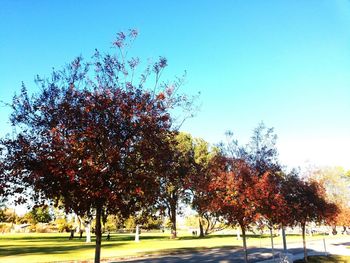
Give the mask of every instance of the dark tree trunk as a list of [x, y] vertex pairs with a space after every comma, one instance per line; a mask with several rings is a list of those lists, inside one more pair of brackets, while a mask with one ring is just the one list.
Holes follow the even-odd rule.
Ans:
[[303, 240], [304, 256], [304, 261], [307, 262], [308, 262], [307, 253], [306, 245], [305, 232], [305, 223], [304, 223], [301, 225], [302, 229], [302, 236]]
[[248, 254], [246, 240], [245, 226], [241, 225], [240, 225], [242, 233], [243, 244], [244, 254], [244, 259], [245, 263], [248, 263]]
[[201, 215], [199, 218], [199, 231], [200, 229], [199, 237], [204, 237], [204, 233], [202, 221]]
[[96, 241], [95, 254], [95, 258], [94, 262], [96, 263], [100, 263], [101, 247], [102, 232], [101, 229], [101, 221], [102, 207], [100, 206], [99, 205], [96, 209], [96, 224], [95, 229]]
[[215, 226], [216, 222], [216, 220], [214, 221], [211, 220], [210, 216], [204, 216], [205, 222], [206, 220], [206, 225], [204, 233], [205, 236], [214, 231]]

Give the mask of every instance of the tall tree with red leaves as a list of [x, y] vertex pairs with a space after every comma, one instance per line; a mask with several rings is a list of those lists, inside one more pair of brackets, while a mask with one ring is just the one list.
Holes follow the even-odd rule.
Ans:
[[[20, 94], [15, 96], [11, 105], [12, 109], [11, 122], [18, 132], [14, 138], [2, 139], [1, 144], [4, 149], [2, 157], [7, 170], [1, 183], [1, 191], [22, 193], [30, 186], [33, 200], [38, 203], [48, 199], [56, 203], [61, 201], [67, 211], [74, 211], [82, 216], [94, 210], [96, 221], [95, 233], [96, 237], [95, 262], [100, 262], [101, 240], [101, 220], [108, 214], [121, 214], [126, 216], [154, 203], [159, 193], [159, 185], [162, 168], [161, 156], [166, 147], [166, 136], [171, 126], [169, 110], [182, 102], [184, 97], [173, 94], [178, 85], [159, 85], [159, 78], [167, 63], [166, 58], [160, 58], [152, 67], [148, 66], [137, 83], [134, 74], [139, 63], [139, 58], [127, 59], [125, 50], [137, 36], [136, 30], [130, 30], [128, 34], [119, 33], [114, 44], [118, 52], [112, 55], [102, 55], [96, 50], [91, 62], [84, 63], [82, 58], [78, 57], [61, 71], [53, 71], [50, 79], [37, 77], [36, 81], [40, 88], [40, 92], [30, 97], [24, 85]], [[155, 75], [155, 82], [148, 90], [146, 81], [151, 75]]]
[[338, 207], [333, 203], [327, 201], [326, 199], [324, 187], [319, 183], [315, 181], [306, 181], [302, 180], [295, 174], [291, 174], [286, 179], [283, 190], [289, 213], [288, 218], [287, 216], [290, 225], [300, 224], [302, 230], [302, 234], [304, 251], [304, 260], [308, 262], [305, 236], [306, 224], [310, 222], [321, 222], [328, 223], [334, 220], [338, 212]]
[[222, 217], [226, 220], [228, 224], [233, 225], [239, 224], [242, 232], [245, 262], [248, 262], [248, 256], [246, 240], [246, 232], [250, 224], [256, 220], [258, 216], [255, 204], [256, 197], [255, 194], [255, 188], [257, 181], [256, 171], [249, 166], [244, 160], [234, 159], [218, 156], [213, 164], [212, 170], [215, 180], [212, 181], [210, 188], [211, 193], [214, 197], [212, 201], [211, 206], [213, 211], [218, 211]]

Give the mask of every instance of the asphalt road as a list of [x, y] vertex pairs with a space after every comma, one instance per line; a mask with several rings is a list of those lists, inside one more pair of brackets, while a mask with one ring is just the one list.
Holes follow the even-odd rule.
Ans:
[[[239, 263], [244, 262], [242, 249], [208, 249], [208, 251], [202, 252], [185, 253], [173, 255], [154, 257], [148, 257], [130, 260], [112, 261], [116, 263], [119, 262], [142, 263], [140, 262], [149, 263], [192, 263], [196, 262], [203, 263], [209, 262], [228, 263], [234, 262], [235, 263]], [[326, 247], [327, 253], [334, 254], [350, 255], [350, 250], [345, 248], [350, 245], [350, 237], [333, 240], [326, 240]], [[257, 262], [269, 259], [272, 259], [271, 248], [249, 248], [248, 252], [249, 263]], [[316, 241], [311, 241], [307, 243], [308, 251], [309, 254], [325, 254], [325, 250], [323, 240]], [[294, 243], [288, 244], [288, 253], [302, 257], [303, 251], [302, 242]], [[275, 251], [276, 255], [276, 259], [278, 259], [278, 253], [283, 251], [281, 245], [277, 245]]]

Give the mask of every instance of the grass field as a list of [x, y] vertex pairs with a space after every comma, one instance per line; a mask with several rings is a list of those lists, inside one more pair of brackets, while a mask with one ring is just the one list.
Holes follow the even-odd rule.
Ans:
[[[76, 238], [73, 240], [68, 240], [69, 234], [45, 233], [41, 234], [33, 233], [28, 234], [4, 234], [0, 235], [0, 262], [24, 262], [28, 263], [33, 262], [52, 262], [63, 261], [86, 260], [93, 259], [94, 253], [94, 238], [91, 243], [85, 243], [85, 240]], [[169, 233], [149, 233], [143, 232], [140, 237], [140, 242], [134, 242], [134, 236], [131, 234], [111, 234], [111, 241], [103, 240], [101, 257], [106, 259], [132, 257], [154, 254], [165, 254], [201, 250], [209, 248], [234, 248], [241, 247], [242, 240], [237, 240], [234, 235], [214, 235], [204, 238], [193, 237], [187, 234], [183, 234], [176, 240], [169, 239]], [[247, 241], [249, 247], [268, 247], [270, 243], [269, 237], [249, 236]], [[301, 242], [301, 236], [288, 236], [288, 242]], [[275, 237], [275, 243], [280, 243], [282, 242], [280, 237]], [[322, 237], [313, 236], [314, 240]]]

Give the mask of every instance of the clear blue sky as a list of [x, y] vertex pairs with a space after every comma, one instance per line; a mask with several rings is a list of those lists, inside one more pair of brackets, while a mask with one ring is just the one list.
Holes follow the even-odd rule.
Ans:
[[[261, 121], [274, 127], [279, 137], [281, 160], [290, 165], [300, 165], [307, 159], [318, 164], [338, 164], [350, 168], [350, 2], [346, 0], [272, 1], [226, 1], [185, 1], [48, 1], [0, 0], [0, 100], [9, 101], [15, 92], [19, 90], [23, 80], [32, 93], [35, 89], [33, 79], [36, 74], [48, 75], [52, 67], [59, 68], [80, 53], [88, 59], [95, 48], [108, 52], [116, 32], [134, 27], [141, 33], [131, 52], [144, 60], [162, 55], [168, 58], [169, 64], [165, 78], [169, 80], [187, 70], [187, 80], [183, 90], [193, 94], [201, 90], [201, 110], [196, 118], [189, 120], [182, 129], [214, 143], [223, 139], [225, 130], [232, 130], [243, 143], [247, 141], [252, 129]], [[0, 107], [0, 136], [10, 131], [7, 121], [8, 110]]]

